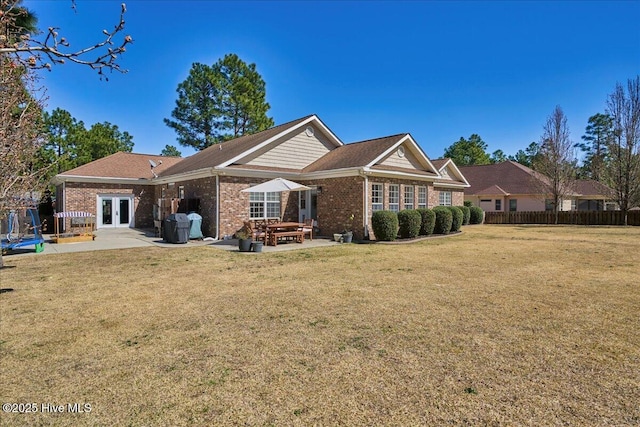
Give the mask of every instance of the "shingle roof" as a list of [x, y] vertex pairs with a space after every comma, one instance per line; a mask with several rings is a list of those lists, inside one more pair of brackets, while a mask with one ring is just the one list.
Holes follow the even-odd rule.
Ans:
[[281, 132], [302, 122], [314, 115], [309, 115], [302, 118], [276, 126], [258, 133], [244, 136], [218, 144], [213, 145], [185, 159], [181, 162], [173, 167], [167, 169], [160, 175], [165, 176], [194, 171], [201, 169], [217, 166], [226, 162], [241, 154], [255, 146], [277, 135]]
[[540, 193], [539, 186], [539, 182], [547, 178], [527, 167], [512, 161], [507, 161], [499, 163], [486, 165], [460, 166], [459, 169], [471, 186], [464, 192], [469, 195], [481, 195], [483, 191], [497, 185], [502, 190], [507, 193], [514, 194], [536, 194]]
[[431, 163], [439, 170], [449, 161], [452, 159], [446, 158], [440, 158], [438, 159], [431, 159]]
[[613, 194], [613, 190], [607, 186], [597, 181], [593, 180], [578, 180], [575, 184], [575, 191], [578, 195], [583, 196], [605, 196], [609, 197]]
[[154, 168], [155, 173], [159, 174], [163, 171], [179, 163], [183, 159], [179, 157], [172, 157], [156, 155], [142, 154], [123, 152], [116, 153], [70, 170], [58, 175], [64, 177], [75, 176], [90, 177], [113, 178], [138, 179], [152, 179], [153, 177], [149, 160], [154, 161], [158, 166]]
[[303, 172], [313, 172], [347, 168], [362, 167], [368, 165], [372, 162], [379, 156], [408, 134], [399, 134], [380, 138], [346, 144], [331, 151], [316, 161], [305, 168]]

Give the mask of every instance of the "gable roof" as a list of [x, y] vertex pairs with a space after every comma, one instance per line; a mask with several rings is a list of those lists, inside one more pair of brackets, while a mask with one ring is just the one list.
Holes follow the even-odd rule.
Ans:
[[342, 145], [342, 143], [319, 119], [316, 115], [310, 115], [276, 126], [255, 134], [242, 136], [228, 141], [213, 145], [199, 152], [194, 154], [178, 164], [164, 171], [161, 176], [175, 175], [208, 168], [222, 167], [229, 166], [241, 158], [246, 156], [283, 135], [313, 121], [325, 130], [332, 138], [337, 145]]
[[303, 172], [314, 172], [359, 167], [365, 167], [371, 163], [383, 153], [402, 139], [407, 134], [396, 135], [346, 144], [331, 151], [316, 161], [305, 168]]
[[142, 179], [152, 179], [153, 175], [149, 160], [153, 161], [157, 165], [153, 170], [157, 175], [177, 164], [184, 159], [180, 157], [174, 157], [123, 152], [116, 153], [96, 160], [65, 172], [61, 173], [56, 176], [58, 182], [69, 180], [73, 178], [94, 178], [139, 180]]
[[[457, 166], [452, 159], [448, 158], [441, 158], [432, 160], [433, 165], [437, 168], [438, 172], [442, 175], [442, 178], [436, 182], [444, 184], [454, 182], [458, 184], [463, 184], [467, 187], [469, 187], [469, 183], [465, 177]], [[446, 168], [451, 168], [456, 179], [454, 179], [447, 171], [446, 175], [442, 173]]]
[[[394, 135], [346, 144], [331, 151], [307, 167], [302, 171], [306, 173], [353, 168], [371, 169], [371, 171], [408, 173], [415, 175], [422, 175], [435, 178], [439, 176], [437, 170], [428, 158], [408, 133]], [[381, 164], [384, 159], [399, 146], [406, 145], [415, 156], [417, 160], [425, 166], [425, 170]]]
[[540, 194], [540, 182], [546, 182], [547, 178], [527, 167], [516, 162], [508, 160], [500, 163], [485, 165], [462, 166], [458, 168], [466, 178], [471, 187], [464, 192], [468, 195], [482, 195], [484, 191], [490, 189], [495, 186], [499, 186], [502, 191], [511, 194]]

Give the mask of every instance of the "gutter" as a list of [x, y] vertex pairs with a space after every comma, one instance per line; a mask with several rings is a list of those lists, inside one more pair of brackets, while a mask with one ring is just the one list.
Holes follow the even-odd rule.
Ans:
[[219, 233], [220, 216], [219, 212], [220, 210], [220, 190], [219, 175], [217, 174], [215, 175], [216, 179], [216, 230], [216, 234], [214, 238], [215, 240], [219, 240], [220, 231]]

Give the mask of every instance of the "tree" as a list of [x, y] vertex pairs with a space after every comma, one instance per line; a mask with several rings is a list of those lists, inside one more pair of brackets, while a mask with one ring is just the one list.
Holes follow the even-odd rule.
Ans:
[[576, 144], [576, 147], [581, 149], [585, 154], [585, 159], [583, 162], [582, 173], [585, 177], [599, 181], [602, 181], [602, 171], [606, 157], [607, 147], [613, 135], [613, 123], [611, 117], [606, 114], [597, 113], [589, 118], [585, 133], [582, 137], [583, 142]]
[[500, 149], [498, 149], [491, 154], [490, 161], [492, 163], [499, 163], [503, 162], [507, 160], [507, 157], [504, 152]]
[[528, 147], [524, 150], [518, 150], [515, 155], [508, 156], [508, 160], [514, 161], [530, 168], [531, 168], [535, 160], [539, 157], [540, 146], [536, 141], [530, 143]]
[[88, 131], [83, 132], [80, 143], [77, 148], [77, 166], [102, 158], [120, 151], [127, 152], [131, 152], [134, 144], [132, 140], [133, 138], [127, 131], [121, 132], [117, 126], [105, 121], [106, 122], [93, 124]]
[[265, 82], [257, 71], [255, 64], [248, 65], [235, 54], [228, 54], [211, 67], [200, 63], [194, 63], [186, 80], [178, 85], [176, 106], [170, 115], [174, 120], [164, 119], [165, 124], [175, 130], [178, 135], [178, 141], [181, 145], [201, 150], [217, 143], [247, 134], [253, 134], [273, 126], [274, 122], [266, 114], [270, 107], [266, 100]]
[[48, 164], [56, 163], [55, 173], [60, 173], [79, 166], [78, 161], [78, 148], [81, 144], [82, 137], [86, 131], [82, 121], [77, 121], [68, 111], [58, 108], [49, 113], [45, 111], [43, 117], [44, 127], [45, 125], [46, 136], [41, 155]]
[[181, 157], [182, 154], [175, 146], [171, 145], [165, 145], [165, 147], [161, 152], [161, 156], [166, 156]]
[[[0, 27], [3, 31], [0, 35], [0, 54], [7, 55], [12, 58], [14, 62], [33, 69], [51, 69], [53, 65], [61, 65], [67, 61], [87, 66], [97, 71], [101, 78], [109, 79], [104, 75], [105, 70], [127, 73], [122, 69], [117, 61], [126, 50], [126, 46], [134, 41], [128, 34], [116, 45], [114, 41], [124, 30], [125, 26], [124, 15], [127, 7], [122, 2], [119, 22], [112, 31], [103, 30], [104, 40], [92, 45], [76, 50], [70, 50], [70, 44], [65, 37], [60, 36], [58, 27], [48, 27], [42, 39], [32, 37], [42, 32], [37, 31], [37, 17], [33, 12], [21, 6], [23, 0], [0, 0]], [[72, 6], [75, 10], [75, 0], [72, 0]]]
[[467, 141], [462, 137], [446, 149], [445, 148], [444, 157], [452, 159], [457, 166], [482, 165], [491, 163], [490, 155], [486, 151], [487, 147], [488, 147], [478, 134], [472, 134]]
[[550, 196], [552, 207], [556, 215], [554, 222], [558, 223], [558, 213], [561, 209], [561, 204], [564, 198], [572, 193], [575, 184], [576, 162], [573, 152], [573, 144], [570, 139], [570, 134], [566, 117], [560, 106], [556, 106], [553, 112], [548, 118], [544, 126], [544, 131], [541, 138], [539, 154], [533, 163], [533, 170], [543, 175], [542, 179], [535, 181], [541, 183], [541, 193]]
[[617, 83], [614, 92], [609, 95], [607, 102], [607, 113], [611, 118], [613, 125], [613, 135], [608, 144], [608, 161], [604, 171], [607, 183], [614, 191], [615, 200], [624, 214], [624, 224], [627, 225], [627, 215], [630, 208], [640, 205], [640, 75], [635, 78], [627, 80], [626, 91], [623, 85]]
[[[69, 45], [66, 39], [59, 36], [58, 29], [53, 27], [48, 28], [43, 39], [33, 37], [41, 33], [37, 31], [37, 18], [33, 12], [23, 7], [21, 0], [0, 0], [0, 217], [4, 217], [9, 210], [33, 204], [34, 195], [42, 193], [47, 184], [45, 178], [50, 165], [37, 165], [42, 145], [42, 115], [43, 97], [34, 84], [37, 79], [34, 69], [51, 69], [52, 64], [63, 64], [65, 60], [97, 69], [102, 79], [104, 69], [124, 72], [117, 61], [132, 40], [131, 36], [125, 36], [119, 46], [114, 46], [114, 38], [124, 30], [124, 15], [126, 8], [122, 5], [119, 24], [111, 32], [104, 30], [105, 39], [85, 48], [70, 52], [66, 51]], [[86, 59], [89, 54], [96, 59]], [[0, 254], [0, 267], [2, 267], [2, 258]]]

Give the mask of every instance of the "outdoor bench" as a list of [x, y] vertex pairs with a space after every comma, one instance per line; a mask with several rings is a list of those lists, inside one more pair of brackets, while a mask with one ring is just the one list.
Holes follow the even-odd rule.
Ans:
[[304, 232], [301, 230], [296, 230], [294, 231], [270, 231], [269, 236], [271, 245], [277, 246], [278, 239], [283, 238], [291, 237], [295, 237], [298, 243], [304, 243]]

